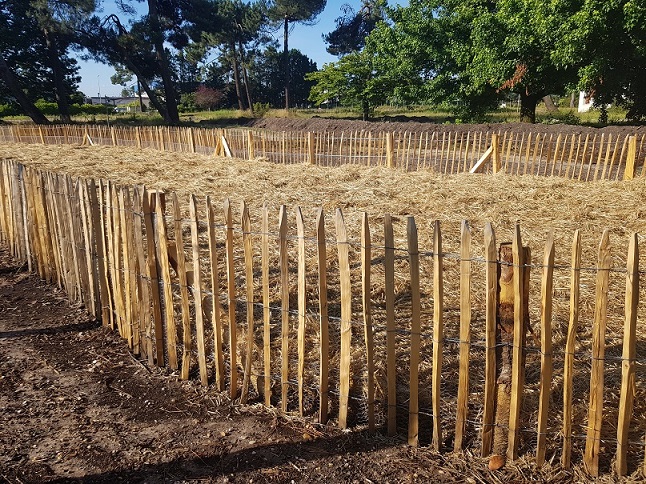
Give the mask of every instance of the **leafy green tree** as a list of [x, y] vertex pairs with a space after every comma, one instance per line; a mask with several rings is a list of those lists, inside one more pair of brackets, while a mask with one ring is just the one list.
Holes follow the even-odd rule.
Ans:
[[555, 56], [562, 64], [573, 63], [579, 66], [578, 77], [578, 87], [593, 96], [596, 105], [602, 107], [613, 102], [628, 108], [627, 118], [634, 121], [646, 119], [646, 3], [632, 0], [580, 0], [576, 13], [565, 19], [565, 23]]
[[388, 9], [390, 23], [383, 22], [370, 34], [368, 42], [373, 44], [379, 58], [393, 68], [389, 75], [394, 98], [423, 100], [434, 104], [443, 103], [467, 119], [477, 119], [498, 102], [500, 96], [510, 92], [520, 96], [522, 121], [535, 122], [535, 106], [547, 94], [560, 93], [576, 82], [577, 70], [572, 63], [559, 62], [554, 55], [560, 38], [564, 32], [563, 19], [571, 15], [575, 7], [572, 2], [545, 2], [537, 0], [411, 0], [408, 6]]
[[336, 19], [336, 27], [334, 31], [322, 36], [327, 45], [326, 49], [330, 54], [339, 56], [347, 54], [351, 52], [360, 50], [364, 47], [366, 38], [369, 34], [376, 26], [378, 22], [384, 20], [385, 10], [387, 4], [386, 0], [362, 0], [362, 4], [360, 9], [356, 11], [348, 4], [342, 5], [341, 10], [343, 15]]
[[325, 64], [321, 70], [308, 74], [305, 78], [316, 83], [311, 90], [310, 99], [318, 105], [337, 99], [343, 105], [359, 108], [362, 114], [363, 120], [368, 120], [374, 111], [375, 107], [383, 103], [389, 93], [388, 85], [384, 82], [384, 78], [379, 75], [376, 66], [374, 53], [368, 48], [361, 51], [350, 52], [334, 63]]
[[273, 3], [269, 10], [269, 17], [274, 21], [283, 23], [283, 51], [284, 73], [285, 109], [289, 109], [290, 105], [290, 70], [288, 40], [289, 34], [289, 25], [295, 23], [304, 23], [313, 22], [316, 17], [324, 10], [326, 4], [326, 0], [273, 0]]

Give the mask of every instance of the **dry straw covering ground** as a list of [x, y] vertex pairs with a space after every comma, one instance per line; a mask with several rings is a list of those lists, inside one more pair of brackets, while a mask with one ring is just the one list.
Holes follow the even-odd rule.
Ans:
[[[442, 389], [447, 396], [444, 407], [447, 439], [451, 436], [455, 418], [458, 346], [449, 342], [459, 336], [459, 263], [452, 255], [459, 254], [460, 224], [467, 219], [473, 234], [472, 256], [474, 260], [473, 317], [473, 342], [482, 342], [484, 326], [484, 297], [483, 226], [491, 221], [498, 242], [510, 241], [515, 223], [520, 223], [523, 241], [532, 251], [530, 314], [533, 333], [528, 339], [527, 386], [521, 456], [535, 450], [540, 355], [536, 350], [540, 340], [540, 285], [544, 243], [552, 231], [556, 248], [554, 296], [554, 337], [555, 373], [551, 406], [547, 460], [557, 464], [560, 456], [563, 351], [569, 315], [569, 283], [573, 232], [579, 228], [582, 239], [582, 309], [575, 366], [574, 463], [580, 465], [587, 420], [591, 328], [593, 318], [597, 252], [603, 231], [609, 228], [614, 270], [611, 274], [607, 343], [606, 386], [601, 466], [607, 473], [616, 447], [616, 427], [620, 385], [626, 252], [630, 233], [646, 234], [646, 192], [643, 181], [585, 183], [554, 178], [469, 175], [444, 176], [424, 171], [408, 173], [381, 167], [369, 168], [348, 165], [335, 168], [300, 165], [278, 165], [259, 160], [250, 161], [126, 148], [91, 146], [49, 146], [17, 144], [0, 146], [0, 158], [74, 176], [108, 180], [128, 186], [144, 184], [149, 188], [177, 193], [185, 201], [193, 193], [202, 204], [207, 194], [220, 208], [225, 197], [232, 199], [235, 220], [240, 220], [239, 203], [244, 200], [250, 206], [252, 225], [260, 231], [261, 209], [266, 203], [270, 214], [271, 232], [277, 234], [279, 206], [287, 205], [291, 233], [295, 234], [295, 207], [302, 207], [306, 236], [314, 236], [317, 210], [322, 206], [327, 216], [326, 229], [332, 253], [335, 230], [332, 215], [337, 207], [343, 210], [351, 241], [359, 245], [361, 214], [367, 211], [373, 234], [373, 293], [375, 328], [383, 328], [383, 269], [379, 262], [383, 254], [383, 214], [393, 215], [396, 247], [403, 250], [398, 260], [397, 295], [401, 299], [397, 319], [403, 328], [407, 328], [407, 301], [406, 216], [415, 216], [421, 252], [433, 250], [433, 220], [441, 222], [445, 260], [445, 328], [447, 340]], [[637, 393], [634, 423], [631, 430], [630, 471], [635, 472], [644, 455], [642, 443], [646, 430], [646, 399], [644, 381], [646, 300], [642, 289], [639, 308], [638, 335]], [[476, 454], [478, 447], [478, 422], [482, 408], [483, 353], [475, 343], [472, 352], [472, 373], [467, 446]], [[430, 334], [432, 322], [432, 257], [422, 257], [423, 333]], [[377, 400], [385, 401], [385, 332], [375, 334], [377, 362]], [[408, 343], [403, 335], [397, 344], [401, 367], [399, 382], [405, 403]], [[430, 352], [423, 355], [420, 377], [423, 382], [430, 377]], [[430, 392], [422, 382], [420, 397], [422, 409], [430, 409]], [[315, 243], [308, 248], [308, 264], [315, 266]], [[358, 330], [352, 344], [361, 349], [362, 334]], [[357, 349], [353, 360], [360, 361], [364, 350]], [[356, 390], [360, 396], [363, 379], [359, 376]], [[433, 343], [429, 340], [423, 344], [423, 353]], [[360, 281], [353, 267], [353, 280]], [[361, 300], [359, 288], [354, 297]], [[399, 415], [405, 418], [405, 405]]]

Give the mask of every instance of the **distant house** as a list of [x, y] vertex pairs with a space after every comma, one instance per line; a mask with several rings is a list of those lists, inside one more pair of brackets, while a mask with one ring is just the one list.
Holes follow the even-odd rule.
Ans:
[[[121, 112], [140, 112], [139, 103], [139, 96], [123, 97], [100, 96], [102, 97], [90, 97], [90, 104], [104, 104], [114, 106], [116, 111]], [[145, 106], [148, 109], [150, 105], [150, 100], [147, 95], [142, 95], [141, 101]]]
[[581, 113], [588, 112], [592, 107], [595, 100], [584, 91], [580, 91], [579, 95], [578, 112]]

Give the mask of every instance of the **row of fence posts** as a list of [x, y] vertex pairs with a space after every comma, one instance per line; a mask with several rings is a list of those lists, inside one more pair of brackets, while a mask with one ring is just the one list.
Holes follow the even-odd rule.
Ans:
[[[176, 134], [180, 141], [180, 146], [186, 146], [189, 153], [197, 153], [198, 143], [205, 143], [213, 148], [215, 155], [230, 156], [237, 155], [255, 159], [257, 154], [255, 137], [261, 135], [263, 152], [266, 152], [264, 135], [246, 129], [246, 141], [234, 150], [229, 146], [227, 130], [198, 130], [197, 135], [191, 127], [179, 129]], [[139, 148], [152, 145], [162, 151], [169, 151], [171, 143], [171, 130], [167, 127], [147, 128], [144, 133], [140, 127], [128, 128], [109, 127], [109, 137], [113, 146], [119, 145], [119, 133], [127, 129], [134, 130], [134, 144]], [[507, 144], [507, 159], [510, 159], [511, 140], [504, 140], [501, 144], [500, 134], [492, 132], [490, 145], [478, 160], [470, 167], [465, 164], [465, 170], [474, 173], [489, 170], [494, 173], [507, 170], [503, 163], [502, 145]], [[626, 159], [623, 180], [634, 179], [638, 152], [641, 152], [641, 144], [638, 150], [637, 138], [635, 135], [626, 137], [626, 142], [622, 148], [620, 158], [626, 153]], [[62, 134], [64, 143], [67, 143], [70, 137], [81, 138], [83, 144], [94, 144], [91, 131], [98, 127], [78, 126], [68, 127], [63, 125]], [[317, 164], [318, 147], [315, 132], [306, 132], [304, 144], [298, 143], [299, 149], [305, 150], [302, 154], [307, 163]], [[385, 166], [392, 168], [397, 167], [396, 144], [393, 132], [386, 132], [382, 134], [385, 138]], [[26, 138], [34, 138], [30, 135], [21, 137], [21, 130], [27, 127], [9, 126], [12, 139], [19, 142]], [[49, 137], [45, 130], [59, 128], [37, 126], [38, 137], [43, 145]], [[572, 142], [567, 164], [566, 177], [569, 173], [572, 160], [574, 143]], [[599, 157], [593, 178], [598, 180], [602, 149], [599, 148]], [[609, 146], [603, 168], [602, 177], [606, 174], [610, 150]], [[551, 144], [548, 148], [547, 159], [548, 164], [552, 154], [556, 160], [556, 153], [551, 153]], [[610, 176], [617, 153], [613, 153], [608, 176]], [[558, 151], [561, 138], [559, 133], [554, 151]], [[68, 130], [80, 131], [73, 136], [68, 134]], [[528, 140], [526, 157], [529, 158], [529, 142]], [[368, 158], [370, 158], [370, 141], [368, 141]], [[587, 136], [583, 152], [587, 149], [588, 140]], [[466, 151], [470, 150], [467, 143]], [[408, 169], [407, 161], [404, 168]], [[561, 151], [565, 151], [564, 145]], [[582, 174], [580, 170], [579, 180]]]
[[[150, 362], [180, 370], [180, 378], [189, 378], [192, 327], [196, 327], [198, 364], [201, 384], [208, 385], [204, 332], [205, 325], [198, 234], [197, 198], [190, 198], [192, 269], [186, 268], [181, 225], [175, 225], [175, 248], [168, 240], [165, 221], [165, 198], [163, 193], [58, 175], [5, 161], [0, 164], [0, 199], [2, 203], [0, 233], [14, 255], [25, 261], [46, 280], [66, 289], [71, 299], [86, 304], [89, 312], [118, 331], [137, 355], [141, 354]], [[516, 225], [512, 244], [502, 245], [498, 255], [492, 226], [485, 227], [486, 300], [486, 357], [481, 455], [497, 454], [501, 462], [517, 459], [524, 380], [524, 359], [530, 254], [521, 244], [520, 226]], [[241, 224], [246, 283], [247, 349], [241, 393], [238, 382], [236, 314], [237, 289], [231, 205], [226, 200], [224, 212], [229, 345], [230, 396], [246, 401], [249, 391], [254, 339], [254, 270], [251, 222], [247, 206], [243, 204]], [[605, 231], [600, 245], [597, 271], [588, 426], [584, 463], [590, 475], [598, 475], [604, 396], [604, 356], [610, 268], [609, 233]], [[635, 389], [634, 369], [639, 278], [637, 236], [630, 238], [626, 288], [626, 316], [616, 466], [617, 474], [625, 475], [628, 438]], [[335, 216], [340, 287], [339, 427], [347, 427], [353, 309], [349, 257], [350, 244], [341, 210]], [[408, 443], [417, 446], [419, 431], [419, 375], [421, 331], [420, 256], [415, 219], [408, 216], [407, 230], [411, 307]], [[553, 369], [551, 314], [554, 259], [554, 243], [550, 236], [543, 261], [541, 313], [541, 372], [536, 463], [540, 465], [545, 461], [546, 433]], [[462, 227], [460, 274], [460, 369], [454, 450], [462, 450], [468, 402], [469, 347], [471, 316], [471, 231], [466, 223]], [[432, 446], [439, 451], [442, 445], [441, 394], [443, 335], [443, 251], [439, 221], [434, 222], [433, 257]], [[384, 220], [388, 390], [387, 430], [390, 435], [396, 434], [396, 390], [394, 272], [394, 246], [392, 220], [388, 215]], [[569, 468], [572, 437], [572, 370], [579, 304], [580, 235], [576, 231], [573, 245], [570, 319], [565, 357], [562, 465]], [[328, 418], [329, 362], [327, 303], [327, 254], [322, 210], [317, 219], [317, 229], [320, 336], [320, 422]], [[371, 260], [369, 219], [363, 214], [361, 236], [362, 305], [368, 372], [368, 426], [374, 431], [374, 352], [370, 273]], [[207, 198], [207, 220], [213, 299], [211, 311], [214, 334], [216, 388], [224, 390], [225, 374], [217, 258], [214, 207]], [[282, 345], [281, 378], [281, 409], [287, 412], [289, 377], [287, 350], [289, 330], [289, 261], [287, 253], [287, 214], [284, 206], [279, 216]], [[299, 413], [303, 413], [303, 387], [306, 298], [305, 234], [302, 213], [297, 209], [298, 269], [298, 365]], [[268, 218], [266, 207], [263, 213], [262, 268], [265, 375], [270, 364], [267, 334], [269, 313]], [[184, 359], [179, 363], [171, 264], [174, 258], [181, 295]], [[496, 347], [509, 342], [511, 350], [496, 363]], [[183, 219], [177, 197], [173, 196], [174, 220]], [[190, 322], [189, 287], [195, 304], [194, 322]], [[269, 406], [271, 389], [264, 387], [264, 400]]]

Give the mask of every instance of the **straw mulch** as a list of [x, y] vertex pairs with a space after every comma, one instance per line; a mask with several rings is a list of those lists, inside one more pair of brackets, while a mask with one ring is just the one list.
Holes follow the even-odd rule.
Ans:
[[[367, 211], [372, 229], [373, 255], [372, 289], [376, 352], [377, 401], [385, 402], [385, 345], [383, 291], [383, 214], [393, 214], [397, 252], [397, 321], [401, 329], [409, 329], [410, 301], [405, 217], [414, 215], [418, 228], [422, 275], [422, 363], [420, 367], [422, 426], [430, 429], [430, 390], [433, 275], [432, 258], [423, 252], [432, 250], [433, 220], [440, 219], [445, 253], [445, 328], [446, 338], [442, 386], [445, 445], [450, 448], [455, 419], [458, 345], [450, 343], [459, 337], [459, 262], [457, 258], [461, 220], [468, 220], [473, 234], [473, 267], [472, 370], [467, 446], [475, 455], [478, 449], [485, 353], [480, 349], [484, 327], [484, 265], [478, 260], [483, 254], [483, 231], [485, 223], [492, 222], [498, 242], [510, 241], [515, 222], [521, 225], [523, 243], [531, 248], [530, 316], [533, 333], [528, 339], [527, 386], [523, 418], [522, 461], [508, 469], [510, 479], [526, 477], [536, 442], [536, 417], [540, 371], [540, 299], [543, 246], [550, 231], [554, 234], [556, 250], [554, 292], [554, 337], [555, 373], [553, 381], [547, 459], [554, 462], [535, 474], [539, 479], [581, 479], [581, 454], [585, 444], [591, 339], [598, 244], [605, 229], [609, 229], [613, 255], [607, 339], [606, 386], [601, 469], [608, 473], [616, 447], [616, 427], [620, 385], [626, 252], [629, 233], [646, 233], [644, 181], [583, 183], [554, 178], [468, 175], [443, 176], [424, 171], [408, 173], [396, 170], [350, 166], [324, 168], [307, 165], [277, 165], [257, 160], [247, 161], [123, 148], [86, 146], [0, 145], [0, 157], [45, 169], [81, 177], [101, 178], [125, 185], [145, 184], [149, 188], [178, 193], [184, 202], [189, 194], [197, 195], [201, 203], [208, 194], [221, 212], [222, 200], [229, 197], [234, 205], [234, 219], [240, 221], [239, 203], [244, 199], [250, 208], [254, 232], [260, 232], [261, 207], [267, 203], [270, 215], [272, 262], [277, 258], [278, 209], [286, 204], [289, 215], [290, 234], [295, 235], [295, 207], [303, 208], [306, 237], [314, 237], [316, 210], [325, 209], [331, 288], [339, 286], [335, 270], [334, 209], [342, 208], [351, 241], [355, 315], [358, 325], [353, 330], [353, 387], [360, 408], [356, 409], [355, 424], [365, 423], [363, 348], [361, 322], [359, 250], [361, 212]], [[575, 369], [574, 452], [575, 474], [559, 471], [563, 352], [569, 316], [569, 285], [572, 237], [575, 229], [580, 229], [583, 241], [582, 304]], [[639, 303], [637, 389], [629, 455], [631, 472], [636, 472], [643, 458], [642, 442], [646, 431], [646, 390], [644, 386], [645, 304]], [[409, 340], [404, 332], [398, 338], [400, 424], [405, 431]], [[316, 273], [308, 274], [308, 330], [317, 331]], [[314, 387], [317, 371], [316, 334], [308, 342], [307, 367]], [[316, 244], [307, 242], [307, 267], [316, 268]], [[338, 342], [331, 333], [331, 364], [334, 368]], [[290, 241], [290, 259], [296, 261], [296, 241]], [[272, 303], [279, 304], [278, 290], [272, 284]], [[430, 439], [427, 429], [421, 435], [423, 445]], [[332, 294], [331, 315], [338, 309]], [[296, 287], [295, 274], [290, 275], [290, 285]]]

